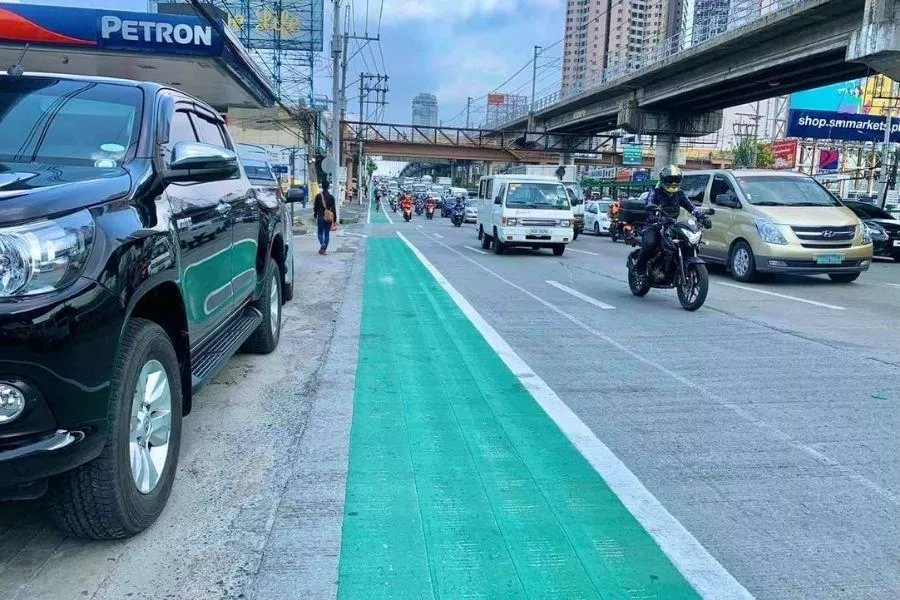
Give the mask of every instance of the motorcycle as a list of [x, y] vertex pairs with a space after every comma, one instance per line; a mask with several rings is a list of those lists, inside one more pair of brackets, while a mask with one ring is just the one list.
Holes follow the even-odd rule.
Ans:
[[[708, 294], [709, 278], [705, 262], [698, 255], [698, 249], [702, 241], [702, 227], [708, 229], [712, 226], [708, 216], [714, 214], [714, 210], [708, 209], [701, 215], [686, 222], [677, 222], [669, 217], [657, 206], [649, 206], [648, 212], [658, 214], [659, 220], [657, 224], [647, 226], [659, 228], [661, 241], [659, 251], [648, 263], [645, 275], [638, 274], [634, 268], [641, 248], [632, 251], [627, 259], [628, 281], [631, 292], [636, 296], [643, 297], [653, 288], [669, 289], [676, 288], [681, 306], [688, 311], [695, 311], [703, 305]], [[634, 245], [640, 246], [640, 236], [634, 236], [630, 242]]]
[[403, 217], [405, 222], [410, 222], [412, 218], [412, 211], [411, 207], [404, 207], [403, 210]]
[[421, 216], [424, 210], [424, 203], [422, 202], [416, 202], [415, 205], [415, 211], [417, 216]]
[[392, 212], [396, 213], [398, 209], [398, 205], [396, 199], [390, 199], [390, 207], [392, 211]]
[[610, 220], [609, 234], [611, 242], [617, 242], [620, 238], [626, 240], [626, 241], [632, 237], [633, 233], [633, 226], [630, 224], [622, 220], [618, 215], [613, 215]]
[[465, 219], [465, 210], [460, 207], [455, 207], [452, 212], [451, 219], [452, 224], [456, 227], [461, 227]]
[[435, 206], [433, 205], [426, 205], [425, 210], [425, 212], [427, 220], [432, 220], [434, 215], [435, 210]]

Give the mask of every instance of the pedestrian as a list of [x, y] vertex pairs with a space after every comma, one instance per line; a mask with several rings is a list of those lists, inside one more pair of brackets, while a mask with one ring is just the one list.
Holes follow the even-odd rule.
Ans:
[[322, 191], [316, 197], [314, 201], [314, 216], [316, 220], [318, 240], [320, 244], [319, 254], [325, 256], [330, 239], [330, 231], [336, 227], [335, 219], [336, 211], [335, 199], [329, 191], [329, 183], [326, 181], [322, 183]]

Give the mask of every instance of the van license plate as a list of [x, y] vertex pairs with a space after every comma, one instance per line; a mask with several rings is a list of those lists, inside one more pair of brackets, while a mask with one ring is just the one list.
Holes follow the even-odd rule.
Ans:
[[550, 230], [547, 228], [532, 228], [529, 230], [529, 234], [535, 236], [546, 236], [550, 235]]
[[821, 255], [816, 257], [817, 264], [822, 265], [830, 265], [841, 264], [843, 261], [843, 255], [837, 254], [830, 254], [826, 255]]

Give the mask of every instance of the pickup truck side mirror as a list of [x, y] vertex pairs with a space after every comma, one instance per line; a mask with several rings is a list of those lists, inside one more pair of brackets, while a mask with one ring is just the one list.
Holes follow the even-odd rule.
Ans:
[[306, 193], [304, 188], [290, 188], [287, 193], [286, 198], [286, 203], [301, 203], [305, 201], [306, 197]]
[[228, 149], [199, 142], [179, 142], [174, 145], [168, 167], [162, 174], [164, 179], [167, 183], [178, 182], [208, 182], [229, 179], [237, 175], [239, 171], [237, 155]]
[[731, 194], [720, 194], [716, 196], [715, 201], [716, 204], [722, 206], [735, 209], [741, 209], [741, 203], [736, 197]]

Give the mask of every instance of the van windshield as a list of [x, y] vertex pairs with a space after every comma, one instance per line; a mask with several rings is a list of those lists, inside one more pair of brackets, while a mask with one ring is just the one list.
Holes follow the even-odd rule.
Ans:
[[770, 176], [737, 178], [749, 204], [760, 206], [838, 206], [839, 202], [812, 178], [777, 176]]
[[119, 166], [131, 155], [138, 141], [142, 99], [142, 90], [132, 86], [50, 78], [4, 78], [0, 98], [0, 160], [23, 163], [40, 162], [64, 165], [112, 168]]
[[506, 198], [506, 206], [512, 208], [522, 208], [568, 210], [570, 206], [565, 188], [561, 184], [543, 183], [509, 183]]

